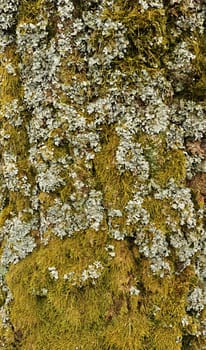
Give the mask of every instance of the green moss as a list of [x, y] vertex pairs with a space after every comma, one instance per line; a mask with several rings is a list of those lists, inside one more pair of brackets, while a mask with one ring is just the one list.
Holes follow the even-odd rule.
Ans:
[[[24, 196], [21, 192], [14, 192], [10, 191], [10, 196], [9, 198], [10, 204], [13, 208], [13, 210], [16, 214], [17, 213], [21, 212], [26, 209], [24, 208], [29, 208], [30, 206], [30, 200], [28, 196]], [[30, 219], [31, 215], [29, 214], [25, 215], [25, 217], [29, 217]]]
[[116, 317], [114, 321], [110, 321], [107, 328], [105, 336], [106, 345], [103, 349], [115, 349], [127, 350], [125, 349], [134, 350], [138, 350], [143, 349], [143, 345], [142, 340], [148, 335], [150, 322], [148, 320], [144, 315], [134, 311], [134, 309], [128, 312], [127, 300], [122, 300], [121, 310], [120, 311], [120, 316]]
[[[47, 246], [41, 247], [18, 264], [10, 267], [7, 277], [8, 284], [12, 291], [14, 298], [10, 306], [11, 320], [15, 330], [20, 330], [22, 334], [21, 349], [27, 349], [32, 345], [36, 349], [72, 349], [77, 346], [81, 349], [93, 350], [94, 348], [103, 350], [112, 349], [118, 350], [135, 349], [156, 349], [163, 350], [172, 349], [179, 350], [181, 346], [175, 343], [176, 337], [182, 335], [181, 319], [185, 314], [185, 296], [189, 286], [188, 281], [188, 276], [192, 276], [192, 272], [186, 271], [185, 276], [177, 277], [167, 276], [163, 279], [158, 279], [151, 274], [148, 262], [144, 259], [140, 258], [137, 247], [130, 247], [126, 241], [114, 242], [116, 256], [112, 259], [106, 253], [105, 246], [109, 243], [104, 233], [89, 230], [84, 233], [80, 233], [81, 239], [73, 238], [62, 240], [53, 238]], [[82, 271], [96, 260], [100, 260], [105, 268], [95, 285], [88, 282], [81, 286], [75, 278], [81, 275]], [[55, 266], [59, 274], [59, 279], [55, 281], [51, 277], [48, 270], [50, 266]], [[140, 294], [136, 296], [130, 294], [130, 289], [133, 285], [140, 289]], [[65, 280], [63, 275], [74, 271], [73, 279]], [[47, 293], [43, 296], [42, 292], [43, 288], [47, 289]]]
[[[62, 241], [55, 239], [49, 243], [49, 246], [40, 249], [29, 256], [17, 265], [11, 267], [7, 280], [14, 294], [14, 300], [11, 306], [11, 318], [14, 325], [15, 329], [20, 329], [23, 334], [21, 349], [27, 349], [32, 344], [37, 349], [61, 349], [63, 348], [68, 349], [78, 346], [84, 349], [93, 349], [94, 344], [98, 349], [104, 349], [104, 338], [105, 324], [107, 324], [111, 307], [119, 309], [116, 305], [116, 301], [112, 298], [112, 292], [105, 277], [106, 271], [100, 279], [94, 286], [89, 285], [82, 288], [76, 287], [69, 282], [63, 279], [63, 274], [73, 270], [76, 274], [82, 273], [80, 272], [96, 259], [102, 257], [104, 262], [107, 254], [103, 244], [105, 237], [100, 232], [98, 236], [94, 237], [94, 232], [88, 231], [85, 236], [83, 235], [81, 242], [74, 239], [69, 239]], [[59, 281], [53, 281], [49, 275], [48, 270], [48, 266], [55, 266], [59, 273]], [[48, 294], [44, 297], [39, 296], [39, 291], [43, 288], [48, 289]], [[31, 334], [30, 329], [33, 330]]]
[[[141, 6], [136, 2], [126, 2], [116, 1], [112, 14], [110, 9], [104, 11], [103, 18], [107, 19], [109, 16], [112, 20], [121, 22], [127, 27], [127, 38], [129, 41], [129, 49], [124, 60], [127, 62], [128, 69], [133, 63], [138, 62], [139, 69], [144, 66], [150, 68], [159, 68], [163, 65], [161, 61], [168, 49], [168, 41], [166, 27], [166, 22], [165, 9], [157, 9], [153, 8], [146, 11], [141, 11]], [[161, 38], [161, 43], [158, 44], [158, 38]], [[112, 32], [110, 38], [106, 40], [112, 40]]]
[[165, 138], [165, 134], [161, 133], [158, 135], [147, 135], [142, 133], [138, 136], [137, 140], [142, 146], [145, 158], [149, 162], [150, 166], [150, 175], [154, 181], [162, 187], [165, 187], [170, 179], [173, 178], [177, 185], [181, 185], [185, 183], [186, 179], [186, 158], [184, 153], [182, 149], [172, 150], [168, 149]]
[[205, 47], [206, 43], [206, 35], [205, 33], [200, 36], [198, 41], [193, 42], [194, 52], [196, 56], [196, 57], [194, 61], [194, 67], [195, 73], [193, 78], [193, 82], [190, 87], [190, 89], [191, 95], [194, 100], [200, 101], [204, 101], [206, 94], [206, 59], [205, 55], [206, 51]]
[[177, 184], [182, 184], [185, 182], [186, 176], [186, 159], [183, 151], [181, 150], [175, 150], [173, 151], [169, 151], [164, 155], [164, 159], [163, 163], [159, 165], [159, 168], [155, 175], [154, 173], [154, 178], [160, 185], [165, 186], [171, 178], [173, 178]]
[[25, 22], [28, 20], [33, 20], [35, 21], [38, 16], [42, 13], [43, 9], [43, 5], [45, 5], [45, 0], [20, 0], [19, 4], [18, 17], [18, 22]]
[[6, 70], [1, 70], [0, 73], [0, 78], [2, 82], [2, 79], [4, 83], [1, 86], [0, 93], [1, 103], [6, 103], [16, 97], [16, 93], [19, 89], [20, 91], [21, 86], [20, 86], [18, 77], [14, 76], [11, 78], [7, 72], [4, 71]]
[[60, 197], [63, 203], [67, 202], [71, 199], [70, 198], [72, 191], [73, 187], [71, 182], [69, 181], [67, 181], [67, 183], [60, 192]]
[[99, 186], [103, 192], [104, 198], [104, 203], [106, 208], [109, 207], [124, 209], [128, 201], [131, 197], [132, 192], [133, 188], [134, 178], [132, 174], [128, 172], [126, 172], [120, 176], [120, 175], [117, 169], [116, 160], [116, 153], [117, 147], [119, 143], [119, 138], [115, 132], [114, 128], [110, 129], [109, 128], [105, 129], [102, 133], [103, 142], [101, 151], [96, 154], [94, 161], [94, 165], [96, 174], [97, 182], [97, 187]]
[[[8, 144], [5, 143], [5, 150], [6, 150], [15, 155], [19, 158], [17, 159], [24, 159], [27, 154], [28, 146], [28, 138], [26, 130], [25, 131], [24, 127], [19, 128], [15, 127], [7, 122], [5, 122], [4, 125], [4, 129], [7, 131], [10, 136]], [[21, 163], [18, 164], [21, 165]]]
[[[15, 45], [11, 44], [13, 45], [8, 46], [3, 54], [0, 54], [0, 58], [1, 62], [0, 67], [0, 79], [1, 83], [0, 90], [0, 105], [3, 107], [5, 103], [6, 104], [12, 100], [17, 98], [21, 98], [22, 94], [22, 89], [18, 73], [18, 54], [16, 53], [16, 49]], [[15, 74], [11, 74], [7, 71], [6, 65], [8, 62], [10, 65], [11, 63], [15, 71]], [[7, 63], [3, 63], [4, 61], [4, 57], [7, 57]]]
[[0, 290], [0, 307], [3, 305], [6, 299], [6, 292], [2, 290]]
[[178, 215], [175, 211], [171, 209], [171, 205], [168, 202], [168, 200], [160, 200], [156, 199], [152, 196], [147, 196], [144, 201], [143, 206], [146, 209], [150, 216], [151, 222], [153, 222], [154, 223], [156, 228], [161, 230], [161, 231], [166, 233], [167, 232], [167, 228], [166, 219], [168, 216], [173, 218], [176, 221], [178, 221]]
[[[166, 276], [162, 279], [159, 279], [152, 276], [148, 262], [145, 260], [142, 267], [142, 281], [145, 291], [145, 313], [147, 313], [152, 323], [149, 336], [145, 339], [145, 349], [159, 349], [163, 350], [176, 349], [174, 350], [181, 349], [181, 341], [179, 344], [176, 342], [177, 338], [182, 336], [182, 318], [186, 316], [185, 308], [186, 304], [186, 296], [189, 290], [190, 282], [193, 278], [194, 274], [193, 270], [189, 268], [180, 276]], [[192, 321], [187, 316], [188, 322]]]
[[182, 350], [181, 339], [179, 343], [178, 344], [178, 339], [181, 333], [177, 330], [171, 327], [157, 327], [153, 329], [152, 328], [151, 333], [154, 334], [150, 336], [146, 344], [147, 344], [145, 349], [156, 350]]
[[9, 219], [11, 215], [11, 213], [14, 209], [14, 203], [12, 203], [10, 202], [9, 204], [5, 206], [5, 207], [0, 213], [0, 227], [2, 227], [7, 219]]
[[[65, 135], [64, 139], [65, 137], [65, 140], [61, 146], [58, 146], [58, 147], [54, 145], [53, 137], [56, 135], [58, 135], [58, 132], [53, 132], [52, 137], [50, 137], [48, 141], [45, 144], [49, 151], [51, 151], [51, 155], [50, 158], [47, 156], [48, 161], [54, 159], [55, 159], [58, 161], [59, 158], [65, 158], [67, 155], [68, 157], [69, 151], [68, 140], [67, 140]], [[67, 129], [67, 127], [66, 125], [62, 125], [62, 132], [63, 134], [63, 130]]]
[[[53, 237], [51, 226], [45, 234], [50, 238], [47, 246], [41, 246], [38, 231], [34, 230], [30, 233], [39, 243], [37, 249], [16, 265], [10, 266], [6, 281], [14, 297], [13, 301], [8, 305], [13, 329], [0, 327], [0, 346], [4, 341], [6, 349], [65, 350], [79, 349], [90, 350], [96, 349], [107, 350], [158, 350], [201, 349], [205, 346], [202, 339], [193, 336], [198, 331], [199, 323], [186, 314], [186, 298], [190, 287], [198, 285], [198, 280], [193, 270], [188, 268], [179, 275], [165, 275], [163, 279], [151, 274], [150, 262], [140, 254], [137, 247], [128, 238], [123, 241], [114, 241], [109, 238], [106, 221], [100, 231], [88, 230], [63, 240]], [[127, 29], [126, 36], [129, 42], [128, 51], [122, 59], [115, 59], [108, 71], [103, 72], [104, 80], [99, 88], [97, 97], [105, 96], [113, 69], [117, 66], [126, 76], [127, 81], [135, 88], [134, 80], [143, 67], [152, 75], [158, 72], [167, 73], [166, 66], [167, 60], [178, 40], [169, 30], [176, 19], [167, 27], [167, 22], [170, 18], [169, 10], [152, 9], [142, 12], [136, 0], [129, 1], [116, 0], [112, 10], [105, 10], [102, 18], [122, 22]], [[116, 152], [119, 142], [114, 125], [101, 126], [101, 151], [96, 153], [92, 170], [86, 170], [83, 159], [79, 159], [61, 174], [66, 184], [54, 193], [40, 193], [38, 197], [42, 213], [54, 205], [54, 201], [59, 195], [63, 203], [68, 202], [75, 187], [69, 173], [76, 171], [78, 179], [84, 182], [86, 186], [102, 191], [105, 211], [110, 208], [117, 208], [123, 211], [136, 190], [136, 186], [141, 183], [141, 179], [127, 171], [122, 174], [118, 171], [116, 161]], [[185, 156], [183, 150], [168, 150], [164, 135], [151, 135], [139, 134], [136, 141], [142, 145], [144, 155], [150, 166], [150, 178], [163, 188], [167, 187], [168, 182], [172, 177], [179, 187], [185, 183], [186, 173]], [[11, 136], [3, 149], [17, 155], [18, 178], [26, 175], [33, 186], [36, 173], [27, 160], [29, 144], [25, 127], [15, 128], [3, 120], [2, 126]], [[164, 233], [168, 234], [165, 220], [169, 215], [175, 222], [179, 222], [178, 213], [172, 209], [168, 200], [156, 200], [151, 193], [144, 199], [143, 206], [150, 214], [151, 222]], [[88, 78], [85, 66], [84, 58], [77, 51], [63, 60], [58, 77], [61, 83], [70, 85], [74, 75], [78, 83]], [[194, 72], [199, 78], [188, 88], [194, 99], [201, 100], [205, 97], [205, 37], [201, 36], [199, 45], [188, 42], [197, 55]], [[18, 15], [18, 24], [36, 22], [41, 17], [47, 18], [46, 10], [51, 6], [43, 0], [20, 0]], [[9, 75], [3, 64], [0, 69], [0, 78], [2, 82], [0, 97], [2, 108], [15, 97], [21, 100], [22, 90], [18, 76]], [[10, 216], [11, 212], [18, 213], [30, 206], [29, 198], [17, 192], [9, 192], [8, 201], [0, 215], [0, 228]], [[66, 138], [59, 147], [54, 146], [53, 139], [56, 135], [63, 136], [68, 125], [63, 125], [58, 129], [54, 130], [45, 144], [53, 153], [51, 160], [64, 157], [71, 153]], [[91, 34], [90, 39], [96, 54], [100, 55], [106, 44], [113, 47], [115, 34], [112, 29], [107, 37], [100, 36], [98, 31]], [[90, 279], [84, 282], [81, 279], [82, 273], [95, 261], [100, 261], [104, 267], [95, 283]], [[10, 59], [16, 69], [18, 64], [15, 47], [10, 46], [4, 54]], [[80, 16], [87, 4], [74, 0], [75, 16]], [[55, 15], [48, 27], [48, 40], [56, 34]], [[59, 92], [59, 102], [73, 105], [71, 99], [64, 92]], [[47, 268], [55, 265], [59, 275], [58, 280], [53, 280]], [[125, 217], [115, 218], [113, 223], [125, 228]], [[115, 257], [111, 257], [105, 248], [109, 244], [114, 245]], [[176, 257], [174, 251], [168, 259], [175, 270]], [[88, 88], [86, 100], [94, 99], [91, 80], [91, 89]], [[186, 10], [179, 5], [172, 10], [182, 15]], [[24, 64], [30, 64], [31, 57], [27, 54], [22, 58]], [[184, 328], [181, 321], [187, 315], [189, 324]], [[121, 89], [126, 82], [120, 77], [117, 86]], [[139, 290], [139, 295], [131, 295], [131, 286]], [[4, 304], [5, 296], [3, 292], [0, 296], [0, 304]], [[23, 217], [24, 221], [31, 220], [30, 215], [26, 213]], [[63, 275], [72, 273], [71, 279], [65, 279]], [[89, 123], [94, 115], [84, 116]], [[183, 344], [176, 342], [183, 335]], [[161, 38], [159, 45], [156, 38]], [[73, 65], [68, 68], [68, 62]]]
[[2, 349], [9, 350], [18, 350], [19, 348], [18, 343], [16, 338], [15, 340], [15, 335], [13, 331], [10, 327], [6, 329], [0, 320], [0, 347], [2, 347]]
[[[167, 150], [164, 146], [161, 150], [160, 148], [158, 153], [151, 164], [151, 170], [153, 178], [159, 185], [165, 187], [170, 179], [172, 178], [174, 179], [176, 183], [180, 185], [184, 183], [186, 178], [186, 159], [183, 151], [181, 150]], [[154, 163], [154, 168], [153, 166]]]

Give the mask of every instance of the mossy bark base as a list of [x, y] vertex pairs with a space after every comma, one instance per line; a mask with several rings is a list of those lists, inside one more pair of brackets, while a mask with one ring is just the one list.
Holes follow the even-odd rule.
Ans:
[[99, 0], [92, 1], [48, 0], [2, 0], [0, 8], [0, 260], [0, 349], [43, 350], [206, 350], [205, 306], [206, 302], [205, 269], [205, 178], [204, 165], [206, 154], [203, 149], [206, 132], [205, 115], [206, 111], [205, 94], [206, 69], [205, 48], [205, 22], [206, 6], [204, 1], [146, 1]]

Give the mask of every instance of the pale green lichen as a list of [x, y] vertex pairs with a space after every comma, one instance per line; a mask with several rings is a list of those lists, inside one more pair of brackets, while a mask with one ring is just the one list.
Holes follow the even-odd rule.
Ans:
[[0, 6], [0, 34], [1, 38], [0, 65], [0, 193], [0, 254], [1, 258], [0, 279], [1, 287], [0, 300], [1, 314], [0, 347], [7, 349], [41, 349], [184, 350], [205, 349], [205, 253], [204, 200], [197, 199], [204, 194], [200, 183], [195, 187], [193, 177], [199, 174], [204, 155], [191, 154], [186, 147], [186, 140], [202, 140], [206, 134], [205, 111], [205, 36], [204, 21], [206, 9], [204, 2], [183, 0], [166, 2], [159, 0], [122, 1], [96, 0], [86, 1], [54, 0], [16, 1], [10, 0]]

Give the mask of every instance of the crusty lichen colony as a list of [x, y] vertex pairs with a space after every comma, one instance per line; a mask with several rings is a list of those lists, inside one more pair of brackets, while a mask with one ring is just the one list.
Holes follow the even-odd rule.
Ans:
[[50, 350], [206, 350], [206, 235], [205, 212], [206, 180], [206, 33], [205, 28], [206, 2], [202, 0], [87, 0], [1, 0], [0, 5], [0, 236], [1, 240], [0, 255], [0, 349]]

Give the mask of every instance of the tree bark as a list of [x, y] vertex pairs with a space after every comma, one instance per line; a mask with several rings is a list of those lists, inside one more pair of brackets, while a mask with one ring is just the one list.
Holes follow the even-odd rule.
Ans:
[[206, 333], [205, 308], [206, 301], [205, 270], [205, 238], [206, 152], [205, 147], [206, 127], [205, 116], [206, 110], [205, 1], [175, 0], [166, 1], [80, 0], [1, 0], [0, 9], [0, 214], [1, 262], [0, 273], [1, 293], [0, 347], [4, 349], [43, 350], [81, 349], [88, 350], [183, 350], [206, 349], [205, 337]]

